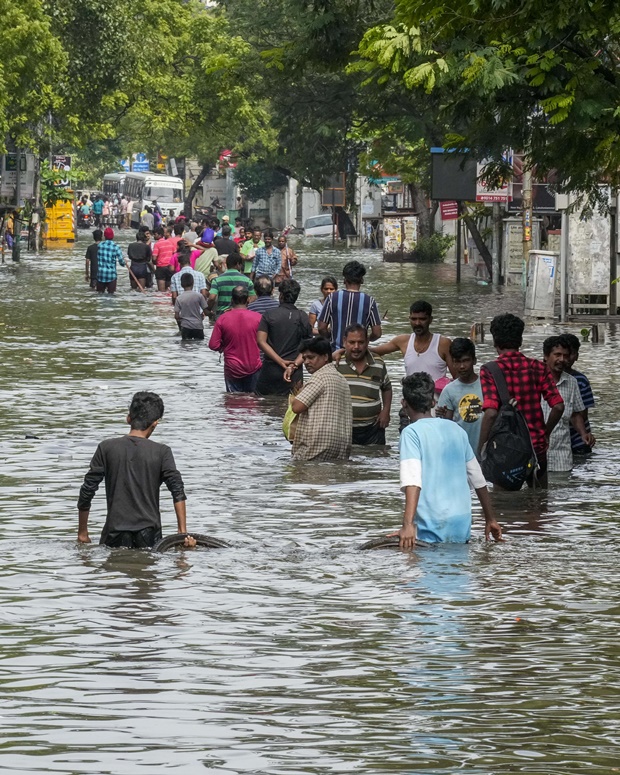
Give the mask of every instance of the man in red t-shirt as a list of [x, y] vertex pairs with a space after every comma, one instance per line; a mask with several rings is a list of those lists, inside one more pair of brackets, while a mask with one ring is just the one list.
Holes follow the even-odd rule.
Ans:
[[247, 309], [249, 294], [248, 287], [239, 285], [232, 289], [232, 306], [218, 318], [212, 331], [209, 343], [210, 350], [224, 352], [224, 372], [226, 391], [230, 393], [237, 392], [254, 393], [262, 364], [257, 341], [257, 330], [262, 318], [261, 314]]
[[[508, 313], [494, 317], [490, 327], [495, 348], [498, 354], [497, 362], [505, 377], [509, 393], [526, 420], [538, 462], [537, 483], [542, 486], [546, 486], [547, 452], [550, 434], [564, 413], [564, 404], [549, 368], [540, 361], [526, 357], [520, 351], [525, 323], [516, 316]], [[501, 404], [493, 376], [482, 366], [480, 376], [483, 395], [483, 417], [480, 434], [479, 451], [486, 442]], [[541, 406], [542, 397], [552, 409], [546, 423]], [[534, 477], [527, 483], [532, 486]]]
[[174, 272], [172, 265], [173, 256], [176, 251], [176, 244], [171, 238], [170, 232], [167, 228], [163, 230], [159, 228], [154, 230], [155, 235], [159, 237], [152, 247], [152, 254], [156, 269], [155, 275], [158, 287], [158, 291], [163, 292], [169, 288], [171, 279]]

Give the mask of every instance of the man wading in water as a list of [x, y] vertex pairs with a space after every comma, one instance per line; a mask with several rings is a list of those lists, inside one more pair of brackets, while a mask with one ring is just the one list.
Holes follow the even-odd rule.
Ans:
[[[79, 543], [90, 543], [88, 524], [91, 503], [101, 481], [105, 479], [107, 516], [99, 542], [108, 546], [143, 549], [152, 547], [162, 536], [159, 496], [160, 484], [164, 482], [172, 494], [179, 533], [186, 533], [186, 511], [184, 485], [169, 447], [149, 440], [164, 412], [164, 403], [157, 394], [145, 391], [136, 393], [133, 397], [126, 420], [131, 427], [130, 433], [124, 437], [108, 439], [100, 443], [93, 457], [81, 488], [78, 503], [79, 516], [78, 539]], [[195, 540], [188, 536], [184, 546], [195, 547]]]
[[[431, 303], [421, 300], [413, 303], [410, 308], [409, 319], [413, 333], [396, 336], [389, 342], [369, 349], [372, 354], [381, 356], [400, 351], [404, 358], [405, 376], [423, 372], [430, 375], [436, 385], [436, 393], [440, 394], [442, 386], [436, 384], [441, 380], [445, 380], [448, 370], [454, 378], [457, 374], [450, 353], [451, 340], [437, 333], [432, 333], [429, 328], [433, 320]], [[401, 431], [410, 421], [402, 408], [399, 413]]]
[[403, 379], [403, 406], [411, 422], [402, 432], [400, 448], [400, 481], [405, 500], [402, 529], [390, 535], [399, 537], [400, 548], [408, 550], [414, 547], [416, 539], [429, 543], [467, 543], [470, 538], [472, 515], [470, 489], [474, 489], [482, 507], [485, 523], [485, 538], [501, 541], [502, 531], [495, 518], [484, 476], [464, 430], [455, 423], [432, 417], [431, 410], [434, 404], [434, 382], [429, 374], [417, 373]]

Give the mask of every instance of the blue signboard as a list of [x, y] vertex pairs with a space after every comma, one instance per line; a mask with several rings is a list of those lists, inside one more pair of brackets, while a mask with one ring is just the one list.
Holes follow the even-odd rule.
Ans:
[[127, 172], [131, 171], [130, 170], [130, 163], [129, 159], [124, 159], [119, 161], [120, 166]]
[[146, 172], [150, 171], [150, 164], [146, 154], [142, 153], [133, 154], [132, 171], [137, 172]]

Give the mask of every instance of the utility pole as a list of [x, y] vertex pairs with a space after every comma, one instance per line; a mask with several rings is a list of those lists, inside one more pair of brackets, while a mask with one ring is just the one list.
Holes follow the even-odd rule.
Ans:
[[16, 209], [14, 216], [12, 258], [13, 262], [19, 262], [21, 249], [21, 227], [22, 223], [21, 218], [21, 164], [23, 156], [19, 147], [16, 151], [16, 173], [15, 200]]
[[523, 258], [524, 276], [523, 281], [525, 284], [528, 259], [532, 241], [532, 180], [531, 169], [527, 168], [524, 163], [523, 175], [522, 196], [523, 243]]
[[492, 271], [492, 284], [494, 288], [499, 287], [501, 270], [501, 226], [502, 220], [501, 207], [500, 203], [495, 202], [492, 206], [493, 213], [492, 217], [493, 231]]
[[461, 222], [462, 206], [461, 201], [457, 201], [457, 221], [456, 219], [457, 229], [456, 254], [456, 283], [460, 285], [461, 279], [461, 271], [462, 249], [462, 220]]

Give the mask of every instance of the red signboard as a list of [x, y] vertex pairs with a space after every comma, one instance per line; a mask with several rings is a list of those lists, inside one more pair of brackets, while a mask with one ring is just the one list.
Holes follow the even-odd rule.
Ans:
[[458, 201], [441, 201], [440, 204], [441, 218], [445, 221], [454, 220], [458, 219], [459, 215], [458, 208]]

